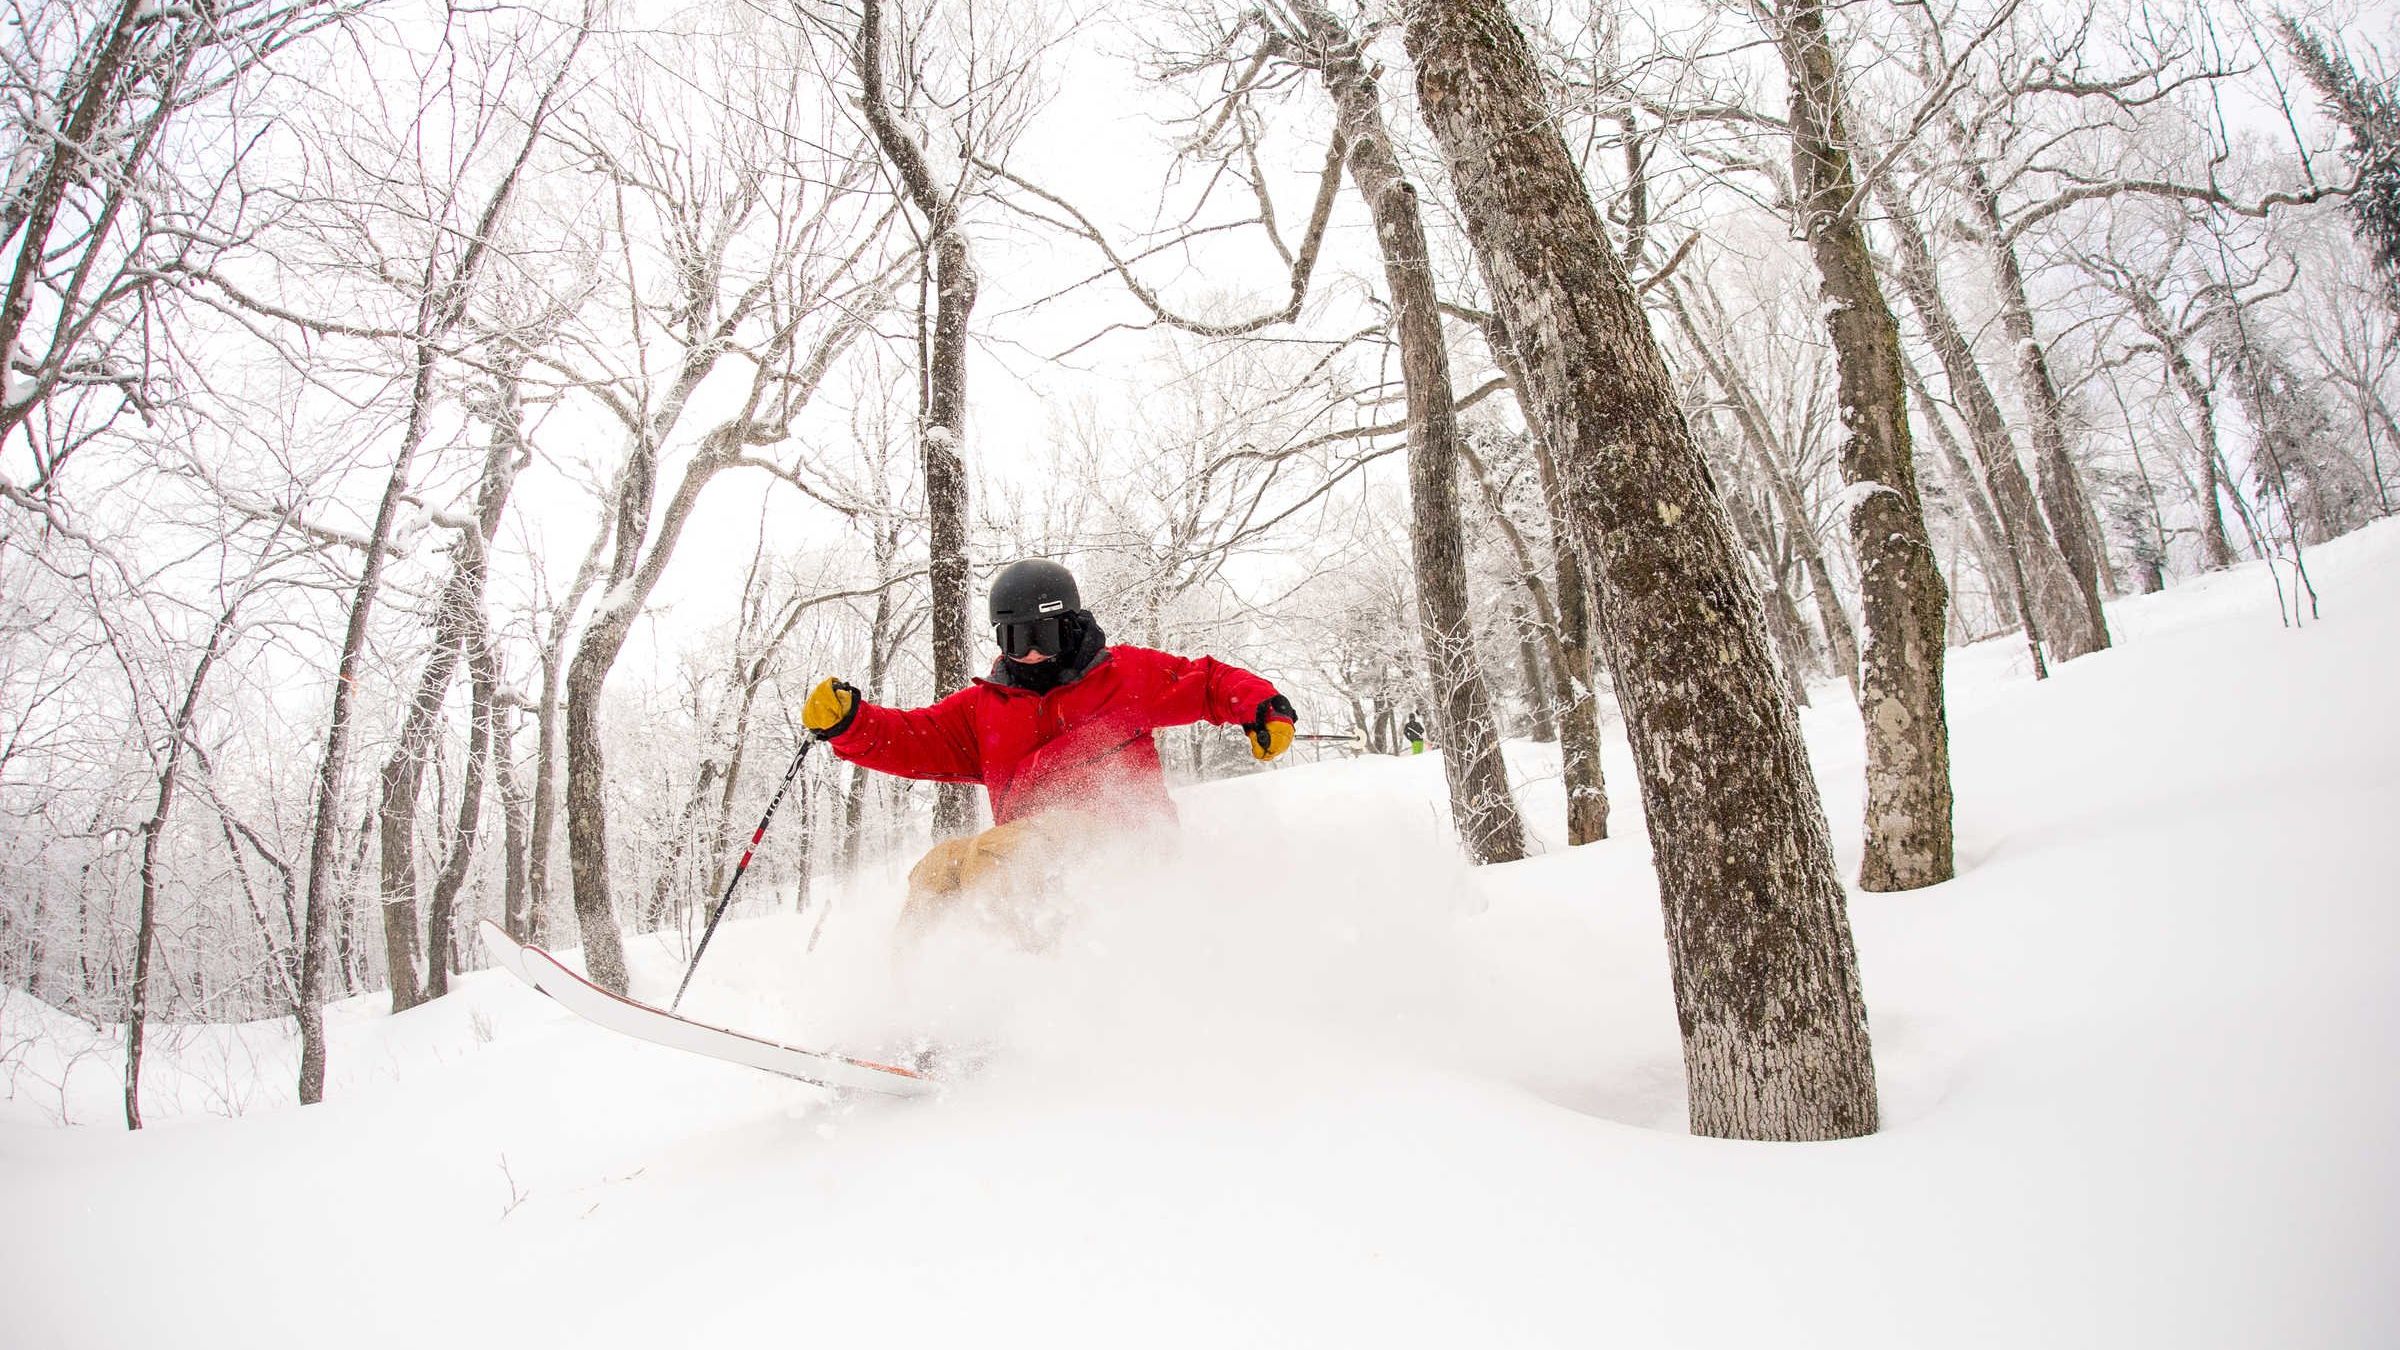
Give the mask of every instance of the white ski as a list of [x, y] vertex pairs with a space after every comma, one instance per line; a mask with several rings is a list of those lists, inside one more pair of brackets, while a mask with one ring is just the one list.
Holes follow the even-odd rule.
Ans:
[[909, 1069], [826, 1052], [805, 1050], [697, 1022], [607, 991], [579, 975], [540, 948], [517, 943], [496, 924], [486, 919], [479, 926], [484, 943], [499, 965], [578, 1016], [601, 1027], [662, 1046], [740, 1064], [836, 1090], [856, 1090], [898, 1096], [920, 1096], [939, 1090], [937, 1082]]

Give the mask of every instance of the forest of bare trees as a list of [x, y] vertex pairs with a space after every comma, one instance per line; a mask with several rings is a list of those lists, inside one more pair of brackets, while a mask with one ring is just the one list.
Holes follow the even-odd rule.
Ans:
[[[1610, 794], [1639, 794], [1661, 889], [1695, 1131], [1780, 1140], [1874, 1130], [1876, 1086], [1845, 892], [1934, 886], [1955, 871], [1943, 664], [1960, 645], [1998, 638], [2038, 677], [2112, 646], [2107, 601], [2263, 559], [2291, 624], [2322, 614], [2309, 550], [2390, 513], [2400, 495], [2400, 111], [2390, 14], [2326, 1], [2273, 14], [2220, 0], [1707, 0], [1679, 7], [1426, 0], [1023, 6], [915, 0], [428, 6], [397, 0], [244, 0], [193, 8], [62, 0], [8, 9], [0, 234], [0, 981], [123, 1039], [128, 1124], [140, 1124], [143, 1039], [191, 1022], [297, 1021], [301, 1101], [326, 1093], [326, 1008], [364, 995], [395, 1012], [444, 996], [487, 916], [524, 938], [581, 947], [595, 980], [625, 990], [628, 942], [691, 930], [790, 759], [808, 685], [838, 672], [875, 700], [913, 707], [955, 690], [992, 659], [974, 616], [992, 570], [1025, 555], [1069, 559], [1115, 640], [1220, 655], [1273, 676], [1313, 732], [1395, 754], [1412, 716], [1432, 733], [1463, 857], [1499, 864], [1554, 846], [1610, 847]], [[808, 904], [812, 878], [882, 865], [977, 824], [972, 793], [868, 775], [821, 754], [809, 760], [744, 893], [752, 905]], [[1854, 703], [1867, 775], [1860, 871], [1844, 878], [1799, 732], [1800, 705]], [[1255, 769], [1237, 737], [1174, 731], [1160, 748], [1184, 782]], [[1622, 743], [1636, 780], [1604, 782], [1602, 745]]]

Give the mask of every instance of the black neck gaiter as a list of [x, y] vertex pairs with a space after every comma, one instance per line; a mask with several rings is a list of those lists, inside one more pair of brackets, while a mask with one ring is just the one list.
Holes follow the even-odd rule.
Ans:
[[1105, 634], [1087, 612], [1079, 612], [1066, 635], [1061, 655], [1051, 660], [1037, 663], [1025, 663], [1002, 658], [1000, 667], [1007, 685], [1039, 694], [1049, 692], [1082, 676], [1099, 658], [1106, 648]]

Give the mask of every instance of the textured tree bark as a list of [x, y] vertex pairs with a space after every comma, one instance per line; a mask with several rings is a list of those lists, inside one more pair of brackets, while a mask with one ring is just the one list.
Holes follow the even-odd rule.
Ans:
[[1583, 560], [1566, 492], [1550, 444], [1538, 420], [1521, 363], [1500, 319], [1495, 314], [1485, 322], [1486, 339], [1528, 422], [1534, 460], [1550, 526], [1558, 622], [1552, 664], [1558, 691], [1556, 703], [1567, 806], [1567, 839], [1570, 847], [1607, 839], [1609, 806], [1603, 767], [1589, 570]]
[[623, 634], [603, 635], [601, 647], [593, 647], [593, 633], [590, 629], [572, 661], [566, 679], [564, 752], [567, 766], [564, 804], [568, 820], [567, 841], [573, 906], [591, 980], [619, 996], [628, 993], [629, 981], [609, 878], [604, 759], [600, 743], [599, 695]]
[[2002, 326], [2014, 351], [2032, 428], [2037, 491], [2052, 533], [2082, 592], [2094, 629], [2106, 633], [2102, 599], [2116, 590], [2103, 532], [2068, 449], [2065, 403], [2049, 370], [2045, 346], [2039, 339], [2018, 255], [2005, 230], [1996, 192], [1981, 164], [1968, 155], [1964, 170], [1970, 190], [1968, 196], [1994, 265]]
[[1553, 535], [1561, 617], [1559, 659], [1554, 663], [1559, 689], [1559, 717], [1563, 775], [1567, 799], [1567, 841], [1571, 847], [1608, 838], [1609, 802], [1604, 773], [1599, 717], [1598, 674], [1588, 585], [1570, 528]]
[[470, 732], [459, 807], [427, 910], [427, 971], [425, 994], [429, 1000], [447, 995], [450, 974], [458, 968], [455, 935], [456, 902], [467, 881], [478, 840], [486, 784], [491, 768], [497, 715], [498, 681], [497, 656], [480, 622], [469, 638], [467, 662], [470, 674]]
[[1598, 565], [1602, 626], [1640, 775], [1661, 886], [1695, 1133], [1755, 1139], [1824, 1139], [1871, 1133], [1877, 1118], [1872, 1059], [1844, 897], [1794, 709], [1777, 674], [1759, 608], [1699, 451], [1677, 407], [1667, 368], [1554, 120], [1526, 40], [1497, 0], [1409, 0], [1404, 14], [1421, 107], [1448, 164], [1471, 243], [1524, 366], [1538, 424], [1556, 452], [1585, 554]]
[[524, 940], [539, 945], [547, 942], [552, 900], [551, 868], [560, 793], [558, 778], [563, 749], [564, 676], [568, 658], [566, 646], [573, 618], [599, 577], [602, 560], [614, 537], [615, 503], [613, 499], [603, 504], [600, 524], [572, 582], [541, 655], [542, 683], [536, 714], [535, 766], [528, 852], [528, 924]]
[[[968, 556], [969, 493], [964, 459], [968, 322], [978, 294], [978, 280], [958, 218], [957, 199], [936, 182], [921, 147], [892, 116], [884, 90], [880, 0], [865, 0], [854, 59], [863, 90], [862, 109], [881, 151], [900, 178], [905, 193], [924, 219], [934, 267], [935, 304], [920, 449], [929, 525], [929, 579], [934, 696], [938, 699], [965, 687], [973, 677], [969, 619]], [[972, 784], [940, 783], [935, 787], [934, 832], [938, 838], [969, 833], [976, 827], [977, 807]]]
[[[965, 687], [972, 678], [968, 545], [969, 494], [965, 461], [967, 325], [978, 287], [965, 241], [952, 221], [936, 245], [937, 299], [932, 350], [932, 375], [922, 450], [929, 527], [931, 616], [930, 625], [936, 698]], [[967, 834], [977, 827], [977, 795], [969, 784], [941, 783], [935, 787], [934, 832], [939, 837]]]
[[2016, 568], [2022, 572], [2030, 641], [2045, 642], [2053, 659], [2070, 660], [2110, 645], [2104, 619], [2095, 625], [2095, 613], [2042, 515], [2000, 407], [1963, 332], [1941, 291], [1936, 261], [1906, 197], [1888, 177], [1879, 186], [1879, 201], [1899, 250], [1895, 274], [1943, 368], [1952, 399], [1960, 411]]
[[1801, 223], [1819, 274], [1825, 316], [1836, 356], [1844, 436], [1838, 454], [1850, 498], [1846, 521], [1859, 564], [1862, 606], [1861, 709], [1866, 735], [1864, 850], [1858, 884], [1869, 891], [1903, 890], [1938, 884], [1956, 875], [1944, 683], [1947, 594], [1925, 525], [1916, 474], [1897, 324], [1882, 292], [1860, 218], [1843, 117], [1841, 75], [1819, 0], [1791, 0], [1782, 7], [1779, 43], [1788, 73], [1789, 114]]
[[1465, 538], [1457, 491], [1460, 451], [1448, 352], [1416, 195], [1391, 148], [1377, 89], [1347, 32], [1319, 5], [1302, 0], [1292, 7], [1307, 27], [1312, 56], [1333, 98], [1351, 177], [1375, 222], [1393, 309], [1407, 400], [1411, 530], [1422, 640], [1454, 821], [1468, 853], [1478, 863], [1513, 861], [1525, 855], [1523, 822], [1508, 786], [1498, 721], [1478, 657], [1468, 589]]
[[378, 895], [393, 1013], [405, 1011], [424, 1001], [420, 986], [418, 879], [416, 860], [416, 813], [423, 772], [440, 711], [460, 654], [448, 618], [456, 582], [455, 572], [437, 604], [435, 641], [406, 715], [396, 749], [380, 770], [378, 808]]

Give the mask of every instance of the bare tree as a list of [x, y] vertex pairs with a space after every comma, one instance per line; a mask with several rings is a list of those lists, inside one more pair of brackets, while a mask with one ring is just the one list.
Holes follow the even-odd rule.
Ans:
[[[151, 969], [155, 951], [162, 878], [162, 843], [177, 794], [202, 694], [209, 676], [237, 632], [239, 611], [257, 590], [280, 530], [270, 534], [247, 576], [222, 597], [223, 607], [215, 618], [165, 726], [163, 746], [158, 749], [154, 806], [140, 826], [139, 894], [130, 991], [126, 1015], [125, 1111], [128, 1129], [141, 1129], [140, 1086], [144, 1041], [150, 1011]], [[134, 664], [130, 654], [119, 650], [131, 676]]]
[[322, 1098], [326, 1050], [322, 1017], [326, 994], [327, 943], [335, 901], [332, 872], [341, 789], [351, 748], [352, 704], [394, 522], [409, 485], [413, 462], [429, 434], [440, 396], [435, 377], [447, 346], [465, 318], [525, 169], [544, 137], [544, 128], [591, 27], [588, 12], [520, 135], [520, 142], [458, 237], [437, 233], [414, 277], [415, 313], [402, 341], [409, 363], [405, 423], [365, 547], [337, 665], [312, 814], [302, 958], [299, 1095], [305, 1105]]
[[1489, 0], [1410, 0], [1405, 9], [1407, 47], [1416, 64], [1419, 104], [1441, 147], [1477, 259], [1523, 358], [1538, 420], [1575, 488], [1575, 522], [1588, 556], [1598, 561], [1606, 638], [1642, 784], [1667, 919], [1694, 1132], [1761, 1139], [1835, 1138], [1872, 1132], [1877, 1114], [1865, 1013], [1841, 887], [1799, 727], [1720, 501], [1678, 407], [1663, 359], [1552, 115], [1526, 39], [1502, 6]]
[[1507, 862], [1524, 856], [1524, 825], [1509, 790], [1491, 698], [1476, 653], [1457, 485], [1461, 446], [1447, 344], [1416, 192], [1393, 150], [1377, 87], [1355, 42], [1328, 10], [1310, 0], [1292, 0], [1300, 51], [1325, 81], [1337, 111], [1338, 136], [1346, 147], [1349, 175], [1375, 220], [1407, 394], [1411, 533], [1416, 569], [1420, 625], [1453, 814], [1463, 843], [1476, 862]]
[[614, 489], [602, 491], [595, 531], [562, 599], [552, 607], [548, 628], [538, 648], [541, 679], [534, 714], [536, 726], [535, 765], [528, 819], [526, 909], [510, 930], [520, 940], [538, 942], [545, 938], [552, 896], [551, 870], [561, 789], [558, 779], [564, 718], [564, 684], [568, 642], [574, 631], [574, 619], [598, 582], [616, 521]]
[[[521, 436], [518, 376], [526, 355], [521, 351], [500, 359], [495, 389], [487, 391], [481, 415], [491, 426], [473, 516], [452, 522], [451, 569], [438, 591], [431, 619], [431, 646], [393, 752], [381, 768], [379, 806], [379, 880], [393, 1012], [403, 1011], [446, 988], [446, 912], [462, 881], [471, 852], [490, 736], [493, 672], [484, 599], [490, 551], [515, 480], [528, 458]], [[436, 883], [431, 960], [420, 954], [418, 943], [417, 811], [423, 775], [450, 683], [462, 660], [471, 667], [474, 691], [467, 773], [471, 790], [462, 798], [460, 823]]]
[[[215, 114], [235, 105], [253, 74], [314, 31], [349, 18], [355, 6], [330, 0], [233, 0], [194, 10], [119, 0], [97, 13], [85, 4], [53, 4], [15, 13], [0, 51], [0, 104], [15, 146], [0, 186], [0, 239], [16, 246], [0, 299], [0, 446], [11, 442], [52, 395], [102, 389], [115, 395], [103, 425], [125, 412], [143, 413], [166, 370], [153, 301], [192, 267], [204, 264], [229, 242], [217, 206], [242, 199], [242, 155], [213, 166], [214, 176], [186, 181], [170, 147], [170, 129], [203, 110]], [[23, 491], [42, 494], [93, 428], [73, 436], [34, 435], [34, 470]]]
[[1843, 605], [1806, 504], [1780, 450], [1766, 412], [1741, 369], [1726, 349], [1720, 323], [1713, 334], [1702, 332], [1681, 283], [1671, 283], [1665, 290], [1668, 308], [1734, 416], [1755, 472], [1764, 482], [1785, 526], [1785, 535], [1799, 555], [1831, 657], [1856, 697], [1861, 696], [1859, 646], [1854, 628]]
[[[588, 971], [601, 986], [624, 993], [628, 982], [613, 895], [605, 771], [599, 725], [601, 691], [703, 490], [721, 472], [745, 465], [776, 469], [750, 452], [783, 441], [834, 363], [886, 307], [891, 281], [882, 249], [891, 217], [863, 188], [863, 162], [838, 144], [803, 161], [794, 147], [821, 142], [822, 128], [792, 88], [767, 89], [754, 71], [725, 96], [749, 98], [743, 106], [695, 108], [695, 127], [642, 103], [623, 107], [606, 124], [578, 132], [578, 145], [600, 167], [616, 205], [615, 231], [624, 238], [636, 210], [678, 226], [666, 236], [667, 264], [658, 297], [645, 294], [645, 277], [628, 272], [625, 316], [636, 368], [622, 375], [577, 377], [623, 429], [626, 455], [615, 486], [606, 587], [576, 645], [565, 676], [566, 813], [576, 912]], [[730, 411], [699, 436], [681, 477], [662, 505], [657, 492], [661, 462], [700, 386], [730, 354], [748, 370]], [[686, 144], [714, 140], [721, 153], [691, 157]]]
[[[962, 205], [975, 194], [979, 160], [1004, 158], [1021, 109], [1028, 72], [1024, 64], [977, 71], [950, 122], [960, 136], [960, 177], [946, 184], [937, 177], [923, 142], [903, 126], [885, 80], [885, 18], [882, 0], [863, 0], [852, 62], [862, 91], [859, 105], [877, 146], [920, 221], [921, 256], [930, 258], [934, 296], [930, 336], [922, 361], [923, 396], [919, 450], [929, 528], [933, 692], [940, 697], [965, 687], [973, 675], [968, 583], [967, 364], [970, 323], [979, 283], [961, 216]], [[942, 837], [970, 832], [978, 816], [978, 798], [970, 783], [936, 784], [934, 833]], [[920, 71], [906, 63], [913, 89]]]
[[2012, 570], [2022, 573], [2023, 617], [2032, 626], [2028, 637], [2049, 644], [2050, 655], [2063, 662], [2107, 646], [2105, 625], [2095, 625], [2093, 613], [2052, 532], [2046, 526], [2002, 410], [1965, 335], [1941, 291], [1935, 256], [1897, 179], [1888, 174], [1878, 181], [1878, 198], [1899, 254], [1893, 271], [1941, 365], [1951, 398], [1960, 411], [2010, 549]]
[[2214, 389], [2191, 357], [2194, 340], [2204, 338], [2215, 314], [2201, 296], [2181, 305], [2181, 315], [2171, 315], [2167, 306], [2176, 301], [2166, 285], [2181, 249], [2180, 240], [2159, 268], [2136, 268], [2129, 259], [2086, 254], [2078, 257], [2079, 265], [2127, 308], [2162, 362], [2172, 384], [2190, 407], [2199, 471], [2198, 498], [2203, 561], [2211, 569], [2229, 567], [2235, 559], [2222, 512], [2224, 460], [2218, 433]]
[[1838, 366], [1843, 427], [1841, 463], [1850, 496], [1847, 521], [1860, 569], [1864, 631], [1860, 706], [1867, 733], [1865, 837], [1859, 885], [1873, 892], [1912, 889], [1948, 880], [1956, 873], [1943, 671], [1947, 597], [1927, 532], [1917, 483], [1898, 328], [1881, 289], [1858, 209], [1860, 202], [1844, 120], [1843, 78], [1819, 0], [1784, 0], [1771, 17], [1788, 75], [1795, 183], [1802, 229], [1816, 263]]

